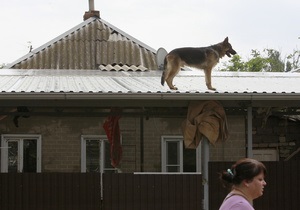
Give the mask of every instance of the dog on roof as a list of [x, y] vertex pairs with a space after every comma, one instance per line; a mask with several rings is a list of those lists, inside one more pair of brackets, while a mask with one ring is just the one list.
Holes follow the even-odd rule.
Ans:
[[180, 72], [181, 67], [187, 66], [205, 70], [204, 71], [205, 75], [205, 80], [207, 88], [211, 90], [216, 90], [216, 88], [212, 87], [211, 76], [212, 69], [220, 61], [218, 60], [226, 55], [229, 57], [236, 54], [236, 51], [232, 47], [228, 40], [228, 37], [226, 37], [223, 42], [207, 47], [202, 47], [194, 48], [190, 47], [182, 48], [178, 48], [173, 50], [167, 54], [164, 60], [164, 70], [162, 74], [161, 81], [162, 86], [166, 82], [170, 89], [177, 90], [177, 89], [173, 84], [173, 80], [175, 76]]

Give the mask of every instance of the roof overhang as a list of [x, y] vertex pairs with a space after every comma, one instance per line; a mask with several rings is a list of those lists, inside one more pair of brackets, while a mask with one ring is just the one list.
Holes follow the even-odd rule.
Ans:
[[202, 72], [188, 71], [181, 72], [174, 81], [179, 89], [178, 91], [171, 91], [165, 86], [161, 86], [160, 81], [161, 71], [135, 72], [103, 72], [95, 70], [20, 70], [10, 69], [0, 71], [0, 106], [4, 107], [9, 106], [18, 106], [22, 105], [31, 106], [62, 106], [77, 107], [84, 106], [89, 107], [93, 106], [102, 107], [120, 106], [127, 107], [144, 107], [148, 106], [157, 107], [178, 107], [187, 106], [190, 101], [199, 100], [218, 100], [226, 107], [243, 107], [247, 106], [258, 107], [300, 107], [300, 85], [298, 85], [300, 79], [300, 75], [296, 73], [242, 73], [214, 72], [213, 79], [214, 84], [218, 87], [218, 91], [208, 91], [204, 84], [204, 76]]

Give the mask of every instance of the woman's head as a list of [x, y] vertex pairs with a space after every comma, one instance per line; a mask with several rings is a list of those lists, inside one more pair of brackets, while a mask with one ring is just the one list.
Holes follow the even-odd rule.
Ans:
[[254, 159], [246, 158], [237, 161], [231, 168], [226, 170], [221, 173], [220, 178], [222, 180], [226, 182], [227, 184], [232, 185], [237, 185], [241, 184], [243, 180], [250, 182], [255, 177], [260, 174], [266, 175], [266, 168], [263, 163], [260, 162]]

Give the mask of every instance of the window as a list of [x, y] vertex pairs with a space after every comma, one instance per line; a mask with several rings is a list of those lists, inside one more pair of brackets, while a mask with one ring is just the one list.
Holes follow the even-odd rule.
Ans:
[[81, 172], [86, 172], [107, 173], [108, 172], [112, 173], [116, 172], [116, 169], [111, 166], [110, 157], [110, 146], [106, 136], [101, 136], [83, 135], [81, 138]]
[[41, 172], [41, 135], [10, 135], [6, 134], [1, 136], [1, 172], [7, 172], [11, 173], [20, 172]]
[[163, 136], [162, 139], [162, 172], [201, 172], [201, 159], [200, 161], [201, 153], [201, 145], [200, 147], [199, 145], [197, 149], [185, 149], [184, 146], [183, 137], [181, 136]]

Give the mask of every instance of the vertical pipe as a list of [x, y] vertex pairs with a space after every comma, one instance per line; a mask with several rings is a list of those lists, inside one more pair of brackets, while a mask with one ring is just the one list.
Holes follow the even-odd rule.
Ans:
[[210, 153], [209, 148], [209, 142], [207, 138], [205, 136], [202, 141], [203, 159], [202, 170], [202, 174], [204, 186], [204, 194], [203, 209], [205, 210], [209, 210], [209, 186], [208, 172], [209, 154]]
[[144, 172], [144, 123], [143, 116], [141, 116], [140, 119], [140, 172]]
[[94, 11], [95, 10], [94, 7], [94, 0], [89, 0], [89, 11]]
[[248, 158], [252, 158], [253, 157], [253, 153], [252, 149], [253, 145], [252, 132], [252, 108], [250, 105], [247, 109], [247, 138], [248, 136], [247, 141], [247, 156]]

